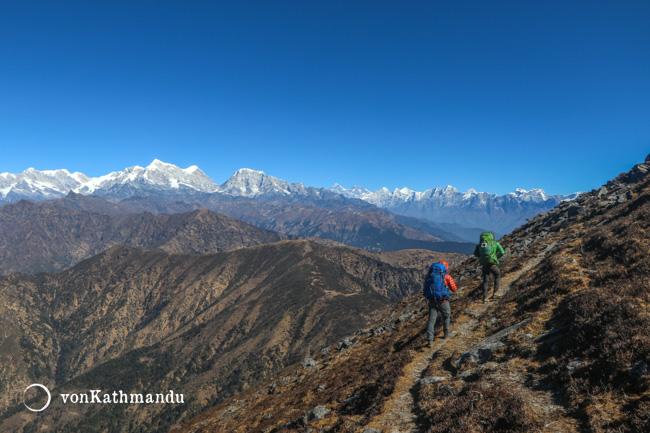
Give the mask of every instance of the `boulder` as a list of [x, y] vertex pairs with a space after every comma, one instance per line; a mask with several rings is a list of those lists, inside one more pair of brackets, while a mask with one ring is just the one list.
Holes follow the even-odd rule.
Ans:
[[643, 376], [650, 375], [650, 369], [647, 363], [643, 361], [639, 361], [627, 370], [629, 374], [638, 378], [642, 377]]
[[447, 379], [446, 377], [434, 376], [423, 377], [419, 382], [419, 386], [426, 386], [445, 381]]
[[303, 425], [307, 425], [311, 422], [320, 420], [324, 417], [331, 412], [326, 406], [320, 405], [315, 407], [311, 410], [305, 413], [306, 414], [302, 417]]
[[458, 368], [466, 361], [482, 364], [489, 360], [493, 351], [506, 345], [506, 343], [502, 341], [515, 331], [525, 325], [532, 321], [532, 316], [491, 336], [479, 343], [475, 345], [462, 355], [455, 363]]
[[347, 349], [351, 348], [354, 344], [353, 342], [354, 342], [355, 337], [353, 336], [351, 337], [347, 337], [340, 341], [337, 345], [337, 350], [341, 351]]
[[576, 361], [572, 361], [567, 364], [566, 369], [571, 372], [573, 372], [580, 368], [582, 366], [583, 362], [584, 361], [578, 360], [574, 360]]

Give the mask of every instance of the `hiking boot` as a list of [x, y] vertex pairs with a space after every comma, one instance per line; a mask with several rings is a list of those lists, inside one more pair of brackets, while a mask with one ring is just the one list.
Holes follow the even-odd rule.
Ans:
[[447, 339], [449, 336], [448, 332], [447, 334], [446, 332], [442, 337], [443, 339]]

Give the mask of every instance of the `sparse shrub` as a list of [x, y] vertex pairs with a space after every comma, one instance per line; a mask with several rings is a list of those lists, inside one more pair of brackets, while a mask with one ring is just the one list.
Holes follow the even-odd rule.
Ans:
[[650, 319], [642, 308], [625, 294], [625, 290], [632, 290], [629, 283], [625, 284], [612, 284], [610, 289], [601, 288], [591, 289], [568, 302], [567, 309], [570, 319], [570, 328], [567, 344], [567, 357], [580, 357], [593, 362], [590, 372], [592, 387], [602, 382], [609, 383], [624, 369], [629, 368], [634, 362], [647, 359], [650, 355]]
[[632, 416], [627, 420], [627, 426], [631, 431], [646, 432], [650, 431], [650, 402], [648, 396], [637, 403], [636, 406], [632, 412]]
[[433, 393], [433, 397], [442, 401], [434, 411], [425, 414], [426, 427], [430, 433], [513, 432], [534, 432], [541, 431], [542, 423], [536, 418], [524, 399], [516, 390], [501, 384], [485, 389], [478, 385], [472, 384], [464, 387], [456, 394], [450, 395], [450, 388], [446, 386], [439, 386]]

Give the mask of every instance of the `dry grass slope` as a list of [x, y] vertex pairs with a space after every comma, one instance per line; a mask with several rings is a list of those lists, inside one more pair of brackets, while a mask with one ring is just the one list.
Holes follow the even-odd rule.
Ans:
[[0, 400], [0, 410], [9, 409], [9, 413], [0, 413], [0, 431], [38, 430], [49, 424], [49, 432], [141, 432], [166, 431], [174, 421], [196, 413], [246, 389], [278, 371], [314, 353], [389, 308], [395, 301], [411, 295], [421, 279], [421, 269], [431, 262], [442, 259], [459, 261], [459, 256], [422, 251], [375, 253], [342, 246], [332, 247], [306, 240], [281, 242], [204, 255], [181, 255], [116, 246], [61, 273], [0, 277], [0, 324], [5, 325], [0, 336], [1, 388], [17, 396], [31, 382], [45, 383], [55, 393], [94, 389], [134, 391], [169, 389], [186, 395], [187, 404], [176, 407], [79, 406], [69, 410], [56, 399], [49, 410], [37, 417], [26, 412], [20, 401]]

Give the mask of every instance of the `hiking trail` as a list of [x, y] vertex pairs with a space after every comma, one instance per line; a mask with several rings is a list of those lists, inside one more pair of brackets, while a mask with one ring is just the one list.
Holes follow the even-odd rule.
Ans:
[[[446, 339], [437, 338], [432, 348], [427, 348], [417, 353], [411, 362], [407, 364], [396, 384], [393, 393], [388, 398], [381, 413], [373, 418], [361, 431], [367, 428], [373, 428], [384, 433], [419, 433], [417, 406], [414, 399], [421, 379], [434, 356], [438, 354], [447, 346], [469, 349], [475, 344], [471, 339], [474, 332], [485, 319], [484, 314], [490, 304], [479, 301], [469, 305], [475, 311], [472, 318], [452, 328], [450, 338]], [[556, 404], [550, 391], [534, 390], [525, 385], [526, 378], [521, 375], [509, 375], [505, 379], [520, 390], [540, 418], [546, 421], [543, 432], [573, 432], [577, 431], [572, 419], [564, 415], [564, 408]], [[549, 245], [535, 257], [528, 261], [525, 266], [518, 270], [502, 277], [498, 294], [499, 299], [509, 291], [512, 283], [519, 279], [521, 275], [535, 267], [539, 264], [555, 244]], [[447, 377], [451, 378], [449, 373], [445, 371]], [[452, 309], [452, 318], [454, 313]]]

